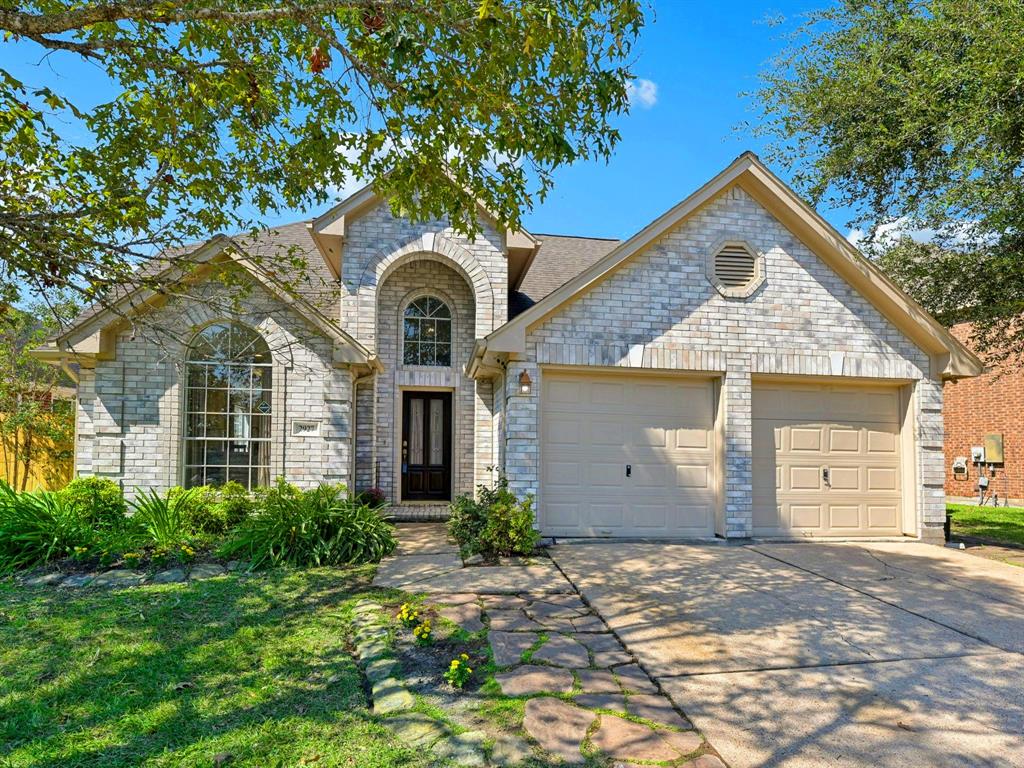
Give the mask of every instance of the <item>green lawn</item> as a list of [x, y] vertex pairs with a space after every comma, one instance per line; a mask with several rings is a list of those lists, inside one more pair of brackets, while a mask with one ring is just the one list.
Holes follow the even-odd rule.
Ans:
[[360, 676], [347, 649], [350, 607], [355, 594], [373, 594], [366, 587], [372, 569], [321, 569], [218, 579], [184, 585], [150, 586], [118, 592], [19, 588], [9, 581], [0, 583], [0, 767], [155, 766], [213, 766], [216, 755], [231, 754], [230, 768], [418, 766], [428, 764], [422, 752], [401, 747], [390, 733], [370, 718]]
[[954, 535], [975, 536], [1024, 545], [1024, 508], [1014, 507], [998, 507], [949, 504], [946, 510], [952, 514], [952, 531]]

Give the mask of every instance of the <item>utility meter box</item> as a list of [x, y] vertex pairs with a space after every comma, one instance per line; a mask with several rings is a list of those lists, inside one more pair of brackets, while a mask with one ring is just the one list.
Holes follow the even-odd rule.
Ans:
[[960, 480], [967, 478], [968, 470], [967, 458], [963, 456], [955, 458], [952, 464], [952, 470], [955, 478]]
[[986, 459], [985, 450], [984, 446], [973, 446], [971, 449], [971, 459], [973, 463], [980, 464], [985, 463]]
[[987, 434], [984, 438], [984, 452], [985, 454], [984, 461], [991, 464], [1000, 464], [1004, 463], [1003, 439], [1003, 434]]

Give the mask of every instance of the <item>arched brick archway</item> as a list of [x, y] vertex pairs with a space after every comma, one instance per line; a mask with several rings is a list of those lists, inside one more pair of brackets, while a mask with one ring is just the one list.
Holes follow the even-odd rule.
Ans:
[[472, 290], [475, 304], [475, 334], [478, 338], [484, 336], [496, 327], [494, 290], [484, 270], [469, 251], [445, 237], [434, 233], [426, 233], [405, 242], [395, 242], [381, 249], [378, 253], [365, 267], [357, 289], [358, 305], [357, 318], [359, 338], [377, 346], [377, 302], [379, 288], [393, 271], [404, 264], [416, 260], [430, 260], [439, 262], [451, 268], [463, 277]]

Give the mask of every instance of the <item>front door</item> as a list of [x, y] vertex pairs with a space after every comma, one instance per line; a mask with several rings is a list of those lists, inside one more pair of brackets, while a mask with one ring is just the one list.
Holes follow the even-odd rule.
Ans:
[[450, 392], [430, 392], [408, 391], [403, 394], [402, 461], [402, 500], [451, 501], [451, 476], [452, 396]]

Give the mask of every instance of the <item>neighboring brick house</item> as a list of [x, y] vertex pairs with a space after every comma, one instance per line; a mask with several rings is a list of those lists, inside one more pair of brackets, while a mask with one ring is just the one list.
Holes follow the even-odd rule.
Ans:
[[[994, 466], [995, 472], [989, 480], [989, 493], [998, 495], [1000, 503], [1008, 500], [1012, 505], [1024, 505], [1024, 372], [1017, 366], [1006, 368], [995, 367], [975, 378], [947, 382], [944, 387], [944, 412], [946, 473], [945, 492], [952, 501], [978, 500], [979, 467], [971, 461], [971, 448], [977, 446], [984, 447], [985, 435], [994, 434], [1002, 436], [1004, 462]], [[971, 346], [971, 324], [963, 323], [953, 327], [950, 332], [967, 346]], [[953, 464], [959, 458], [966, 459], [967, 473], [954, 473]], [[986, 477], [990, 471], [985, 467]]]
[[[253, 486], [280, 476], [305, 486], [328, 481], [383, 489], [401, 518], [443, 517], [448, 501], [503, 472], [516, 493], [536, 496], [539, 529], [551, 536], [796, 537], [912, 536], [937, 541], [944, 521], [942, 383], [981, 372], [979, 360], [894, 286], [749, 152], [626, 242], [501, 230], [482, 209], [478, 236], [469, 240], [444, 223], [397, 220], [369, 186], [316, 219], [275, 229], [252, 243], [218, 236], [193, 252], [195, 260], [246, 275], [248, 254], [283, 243], [298, 248], [310, 266], [296, 292], [251, 269], [252, 290], [234, 304], [218, 300], [219, 283], [210, 282], [208, 301], [131, 295], [120, 312], [93, 310], [37, 354], [49, 360], [80, 363], [77, 472], [113, 477], [130, 490], [235, 479]], [[133, 333], [122, 318], [141, 306], [181, 340], [158, 346]]]

